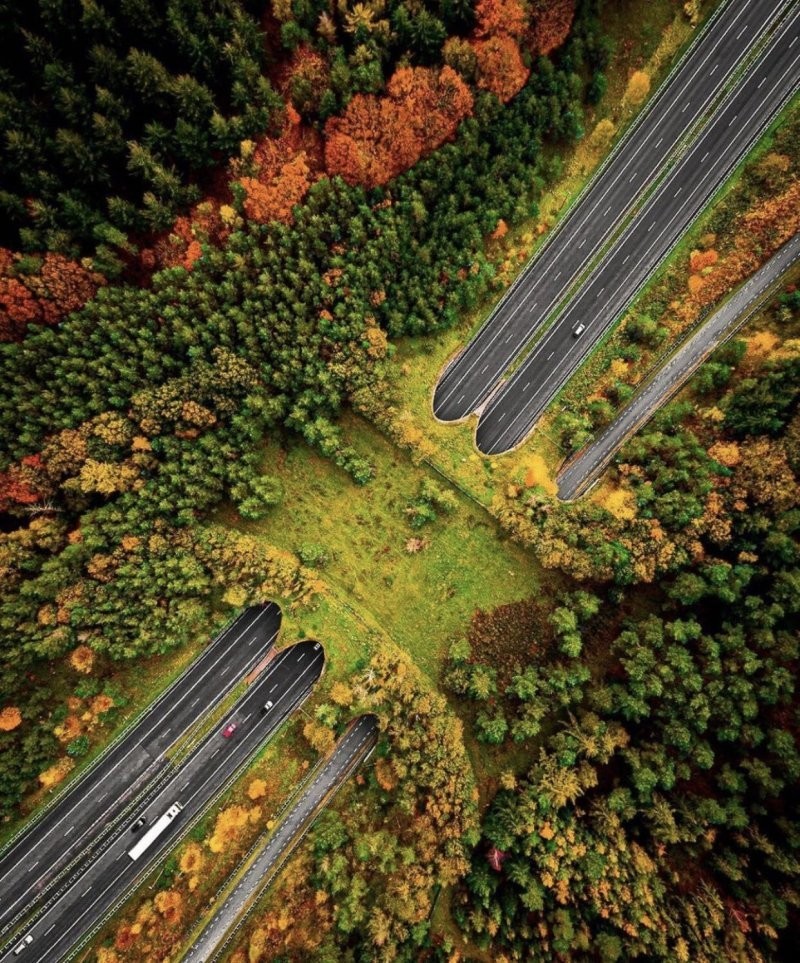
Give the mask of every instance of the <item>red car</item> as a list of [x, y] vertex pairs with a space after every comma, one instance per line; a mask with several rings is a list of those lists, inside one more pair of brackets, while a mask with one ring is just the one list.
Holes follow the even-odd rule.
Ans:
[[230, 738], [238, 728], [238, 724], [235, 722], [229, 722], [222, 731], [222, 736], [225, 738]]

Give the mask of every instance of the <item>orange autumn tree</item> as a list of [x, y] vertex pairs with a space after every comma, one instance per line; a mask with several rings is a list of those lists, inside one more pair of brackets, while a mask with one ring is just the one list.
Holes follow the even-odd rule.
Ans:
[[[29, 323], [41, 323], [41, 311], [38, 303], [31, 293], [17, 278], [6, 276], [3, 272], [1, 259], [0, 262], [0, 342], [5, 342], [21, 340]], [[4, 252], [0, 251], [0, 259]]]
[[547, 56], [565, 42], [569, 34], [575, 14], [576, 0], [531, 0], [531, 28], [528, 34], [529, 44], [533, 54]]
[[528, 25], [528, 16], [521, 0], [479, 0], [476, 9], [477, 23], [469, 42], [475, 53], [477, 65], [477, 86], [494, 94], [505, 104], [522, 89], [530, 73], [523, 61], [518, 41]]
[[[701, 277], [695, 274], [690, 275], [689, 283], [692, 300], [682, 304], [679, 313], [684, 323], [694, 318], [697, 307], [714, 303], [724, 296], [731, 288], [756, 270], [784, 243], [800, 228], [800, 180], [794, 180], [783, 192], [764, 201], [739, 217], [731, 234], [734, 242], [721, 260], [718, 254], [712, 259], [707, 256], [712, 252], [704, 252], [703, 268], [714, 268], [711, 272]], [[696, 260], [689, 268], [694, 271], [697, 265]]]
[[105, 281], [102, 275], [60, 254], [52, 253], [23, 259], [22, 255], [0, 248], [0, 341], [18, 340], [23, 337], [29, 323], [55, 325], [69, 313], [84, 305]]
[[5, 732], [12, 731], [20, 726], [22, 722], [22, 717], [19, 709], [14, 706], [5, 706], [0, 712], [0, 730]]
[[479, 88], [487, 90], [496, 95], [501, 102], [506, 103], [518, 93], [526, 83], [530, 72], [523, 62], [519, 46], [514, 38], [504, 34], [499, 34], [486, 40], [472, 40], [477, 60], [477, 83]]
[[235, 211], [230, 206], [220, 203], [213, 198], [207, 198], [191, 208], [188, 214], [178, 216], [169, 231], [154, 241], [153, 246], [142, 249], [139, 256], [139, 263], [148, 272], [178, 266], [190, 271], [202, 255], [202, 247], [204, 243], [221, 246], [230, 234], [236, 220]]
[[257, 142], [245, 141], [241, 146], [241, 156], [231, 163], [231, 172], [238, 177], [238, 182], [245, 190], [244, 213], [250, 219], [262, 224], [274, 220], [291, 224], [293, 207], [302, 201], [311, 185], [318, 178], [321, 159], [318, 134], [303, 124], [297, 111], [290, 105], [286, 111], [286, 121], [279, 137], [266, 137]]
[[460, 122], [470, 114], [473, 104], [472, 94], [460, 76], [449, 65], [439, 69], [401, 66], [390, 79], [385, 96], [359, 94], [354, 97], [341, 117], [330, 118], [326, 125], [325, 163], [329, 174], [342, 176], [349, 184], [361, 184], [369, 188], [383, 184], [412, 166], [423, 156], [453, 138]]
[[[297, 111], [290, 105], [286, 109], [283, 127], [278, 137], [265, 136], [258, 141], [244, 140], [240, 146], [240, 156], [231, 160], [228, 171], [234, 183], [244, 188], [244, 215], [262, 224], [274, 220], [291, 223], [293, 206], [301, 202], [322, 168], [322, 151], [319, 133], [303, 123]], [[178, 216], [169, 230], [140, 252], [138, 261], [146, 276], [162, 268], [180, 266], [190, 272], [203, 253], [203, 245], [222, 246], [233, 230], [242, 225], [242, 219], [232, 204], [229, 191], [217, 189], [217, 196], [211, 195], [192, 207], [188, 214]], [[310, 54], [306, 54], [301, 63], [316, 62]], [[297, 66], [297, 51], [292, 63]]]
[[493, 36], [499, 33], [504, 33], [513, 37], [521, 37], [528, 26], [528, 16], [524, 7], [520, 0], [479, 0], [475, 8], [476, 24], [474, 35], [479, 38]]
[[305, 154], [301, 152], [280, 167], [276, 174], [265, 181], [251, 177], [244, 177], [239, 180], [246, 193], [243, 210], [249, 219], [263, 224], [273, 220], [290, 223], [292, 218], [292, 210], [304, 197], [312, 182]]

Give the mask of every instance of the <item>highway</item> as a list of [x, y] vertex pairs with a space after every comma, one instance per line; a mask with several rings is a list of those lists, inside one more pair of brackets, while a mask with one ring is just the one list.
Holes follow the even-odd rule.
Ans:
[[[118, 826], [97, 848], [90, 865], [74, 878], [67, 879], [41, 908], [35, 920], [0, 951], [2, 962], [19, 959], [29, 963], [53, 963], [70, 958], [110, 912], [123, 901], [163, 854], [175, 846], [207, 808], [249, 763], [286, 717], [307, 696], [323, 671], [324, 653], [319, 643], [308, 641], [295, 644], [278, 653], [227, 715], [225, 722], [236, 721], [239, 729], [229, 738], [223, 737], [221, 724], [196, 746], [183, 763], [149, 792], [124, 823]], [[132, 860], [128, 852], [176, 801], [184, 807], [166, 829], [136, 861]], [[135, 835], [131, 827], [141, 815], [147, 819], [146, 825]], [[18, 957], [13, 952], [29, 934], [33, 938]], [[269, 699], [274, 704], [265, 712], [261, 711]]]
[[670, 357], [639, 389], [619, 415], [598, 437], [565, 462], [557, 477], [559, 499], [567, 501], [575, 499], [586, 493], [599, 478], [623, 444], [650, 419], [658, 409], [679, 391], [704, 360], [722, 343], [733, 335], [765, 302], [800, 258], [800, 234], [796, 234], [689, 337], [680, 346]]
[[266, 841], [260, 839], [247, 855], [234, 875], [230, 890], [186, 953], [180, 959], [181, 963], [201, 963], [221, 959], [246, 919], [256, 900], [267, 887], [311, 825], [315, 817], [345, 780], [368, 756], [376, 745], [379, 733], [377, 716], [369, 714], [359, 717], [338, 741], [333, 751], [302, 787], [300, 797]]
[[[488, 403], [479, 420], [476, 432], [476, 445], [485, 455], [507, 452], [523, 441], [552, 399], [608, 331], [717, 190], [787, 102], [800, 83], [800, 9], [796, 3], [762, 53], [743, 74], [695, 142], [670, 171], [583, 284], [578, 294], [569, 302], [514, 374]], [[586, 329], [580, 337], [575, 335], [580, 324]]]
[[222, 698], [271, 650], [281, 625], [281, 609], [273, 603], [250, 607], [228, 626], [143, 713], [137, 722], [110, 744], [96, 762], [11, 842], [0, 859], [0, 936], [9, 930], [12, 922], [42, 898], [59, 872], [84, 850], [141, 790], [147, 782], [157, 777], [167, 764], [165, 753], [199, 717]]
[[483, 403], [511, 363], [534, 338], [575, 283], [586, 270], [682, 148], [699, 118], [711, 108], [736, 70], [788, 6], [790, 0], [729, 0], [712, 18], [572, 206], [519, 277], [496, 306], [472, 341], [444, 370], [434, 391], [433, 412], [442, 422], [465, 419]]

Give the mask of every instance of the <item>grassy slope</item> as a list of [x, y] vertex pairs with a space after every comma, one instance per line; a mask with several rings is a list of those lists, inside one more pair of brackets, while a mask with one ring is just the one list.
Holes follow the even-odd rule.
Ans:
[[[321, 591], [313, 607], [292, 609], [289, 600], [282, 600], [284, 618], [279, 647], [306, 637], [319, 638], [326, 648], [326, 671], [316, 693], [225, 797], [221, 805], [247, 804], [246, 788], [255, 776], [274, 784], [264, 807], [264, 820], [276, 817], [292, 789], [294, 776], [299, 779], [313, 756], [301, 734], [303, 725], [337, 679], [348, 679], [379, 641], [403, 647], [434, 682], [450, 641], [464, 634], [473, 610], [525, 598], [542, 588], [541, 573], [531, 558], [503, 536], [487, 512], [462, 496], [453, 514], [415, 532], [403, 512], [425, 478], [436, 478], [430, 470], [413, 464], [408, 456], [392, 447], [375, 429], [352, 416], [342, 422], [348, 442], [369, 457], [377, 474], [370, 486], [358, 487], [346, 474], [299, 442], [284, 450], [269, 444], [265, 453], [265, 470], [281, 479], [286, 495], [282, 506], [261, 523], [243, 523], [232, 509], [221, 512], [216, 520], [294, 552], [310, 541], [324, 549], [330, 560], [320, 569]], [[217, 891], [235, 862], [235, 851], [245, 848], [264, 822], [260, 820], [228, 854], [210, 858], [185, 918], [186, 923]], [[101, 932], [93, 944], [109, 946], [122, 919], [132, 920], [137, 908], [156, 890], [167, 889], [175, 873], [172, 859], [163, 870], [156, 870]], [[472, 739], [467, 745], [479, 782], [486, 788], [502, 769], [523, 767], [527, 759], [516, 750], [487, 753]], [[405, 542], [412, 537], [425, 538], [429, 546], [415, 555], [405, 552]], [[198, 840], [213, 827], [215, 808], [190, 835]], [[274, 785], [276, 772], [281, 773], [280, 785]]]
[[[330, 559], [320, 572], [337, 597], [347, 602], [367, 624], [377, 624], [434, 679], [449, 642], [463, 634], [475, 608], [485, 608], [528, 597], [542, 585], [542, 574], [531, 557], [504, 537], [487, 513], [460, 495], [457, 511], [415, 532], [404, 513], [425, 478], [439, 481], [430, 469], [417, 466], [363, 420], [350, 416], [342, 422], [348, 442], [372, 461], [376, 475], [370, 485], [359, 487], [343, 472], [298, 442], [285, 453], [270, 445], [266, 453], [265, 470], [281, 479], [287, 496], [275, 515], [259, 523], [242, 524], [232, 513], [227, 520], [252, 534], [262, 533], [270, 544], [296, 552], [308, 541], [323, 547]], [[331, 602], [302, 618], [303, 631], [327, 638]], [[406, 542], [413, 537], [423, 538], [429, 545], [414, 555], [406, 551]]]

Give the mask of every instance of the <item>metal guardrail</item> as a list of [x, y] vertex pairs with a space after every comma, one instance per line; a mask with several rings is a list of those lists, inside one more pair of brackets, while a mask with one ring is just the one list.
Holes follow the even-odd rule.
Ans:
[[[583, 198], [594, 186], [633, 134], [668, 90], [676, 74], [683, 66], [696, 46], [701, 42], [730, 0], [725, 0], [714, 11], [701, 28], [659, 85], [657, 89], [623, 132], [603, 161], [595, 170], [578, 193], [571, 198], [567, 204], [559, 213], [555, 222], [542, 243], [533, 253], [502, 297], [492, 308], [489, 314], [470, 340], [469, 344], [488, 326], [500, 305], [522, 281], [533, 262], [545, 252], [576, 207]], [[458, 358], [455, 354], [444, 366], [437, 380], [443, 375], [448, 367]], [[468, 346], [459, 349], [459, 354]]]
[[[187, 823], [183, 830], [176, 838], [168, 840], [165, 846], [156, 852], [153, 860], [137, 875], [128, 889], [79, 940], [64, 957], [62, 963], [73, 960], [91, 940], [131, 897], [138, 886], [154, 871], [160, 867], [168, 853], [177, 848], [208, 812], [246, 771], [252, 764], [254, 753], [242, 761], [216, 792]], [[299, 694], [288, 708], [279, 723], [267, 733], [264, 740], [259, 744], [258, 751], [274, 738], [288, 721], [293, 712], [306, 700], [313, 690], [313, 684], [306, 691]]]
[[[710, 206], [717, 195], [725, 189], [728, 181], [735, 171], [744, 161], [759, 139], [772, 125], [800, 89], [800, 83], [794, 83], [768, 108], [766, 117], [722, 170], [718, 182], [702, 198], [696, 214], [690, 218], [667, 249], [658, 259], [652, 270], [645, 275], [621, 307], [609, 321], [605, 329], [592, 341], [588, 342], [589, 348], [579, 366], [588, 358], [590, 353], [598, 347], [611, 335], [622, 316], [636, 301], [652, 276], [670, 256], [674, 250], [705, 210]], [[522, 446], [535, 426], [536, 422], [521, 430], [521, 436], [511, 446], [495, 454], [500, 455], [508, 454]], [[547, 406], [557, 402], [562, 391], [575, 372], [567, 371], [561, 378]], [[782, 25], [789, 17], [785, 17], [781, 21]]]
[[[76, 777], [62, 785], [61, 789], [45, 804], [37, 809], [0, 848], [0, 859], [19, 839], [39, 822], [50, 810], [81, 784], [122, 740], [127, 737], [139, 722], [182, 681], [198, 660], [194, 659], [184, 667], [168, 686], [126, 723], [123, 727], [85, 769], [80, 770]], [[205, 647], [203, 654], [220, 640], [242, 613], [240, 612], [230, 618], [226, 624], [219, 630], [212, 640], [211, 644]]]
[[[256, 906], [297, 847], [309, 832], [321, 810], [326, 807], [342, 787], [353, 772], [369, 758], [377, 743], [377, 730], [370, 742], [361, 752], [357, 752], [351, 757], [341, 778], [309, 812], [303, 821], [301, 830], [295, 834], [246, 899], [245, 906], [223, 941], [214, 951], [208, 963], [215, 963], [222, 958], [253, 912]], [[236, 881], [258, 852], [266, 847], [275, 834], [275, 828], [261, 835], [242, 858], [233, 872], [226, 888], [228, 897], [235, 889]], [[304, 796], [320, 773], [331, 760], [336, 750], [335, 746], [332, 752], [318, 761], [295, 792], [278, 812], [284, 812]], [[186, 946], [175, 963], [181, 963], [191, 951], [195, 942], [213, 915], [187, 937]], [[359, 720], [355, 719], [337, 742], [339, 746]]]
[[[664, 164], [641, 186], [636, 200], [618, 220], [615, 226], [592, 257], [579, 272], [545, 317], [530, 340], [522, 346], [494, 390], [493, 394], [510, 379], [523, 364], [552, 326], [562, 312], [568, 307], [617, 241], [621, 239], [640, 211], [657, 192], [722, 107], [748, 70], [768, 46], [773, 35], [780, 29], [788, 12], [788, 6], [729, 72], [725, 83], [707, 103], [702, 112], [686, 129], [671, 151], [664, 160]], [[487, 395], [486, 404], [491, 400], [491, 395]]]
[[[624, 433], [616, 444], [589, 469], [571, 496], [563, 501], [573, 501], [585, 495], [597, 482], [626, 442], [683, 388], [700, 366], [721, 346], [731, 339], [782, 287], [800, 257], [800, 249], [786, 264], [779, 274], [754, 294], [716, 339], [665, 389], [656, 406], [645, 411]], [[626, 411], [651, 387], [662, 371], [721, 310], [751, 281], [757, 277], [758, 271], [719, 304], [703, 313], [683, 334], [680, 343], [662, 352], [651, 366], [650, 372], [612, 422], [592, 441], [565, 459], [557, 475], [557, 480], [590, 449], [603, 441]], [[800, 237], [798, 232], [778, 250], [776, 254], [792, 243], [798, 244]], [[771, 262], [767, 261], [759, 270], [766, 268]]]

